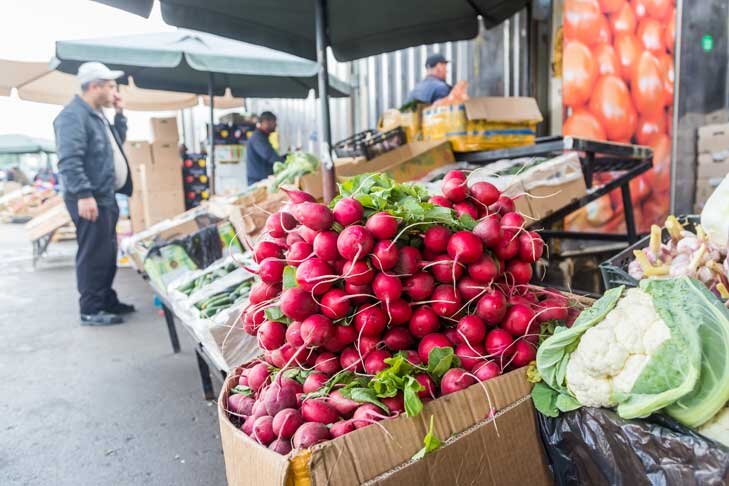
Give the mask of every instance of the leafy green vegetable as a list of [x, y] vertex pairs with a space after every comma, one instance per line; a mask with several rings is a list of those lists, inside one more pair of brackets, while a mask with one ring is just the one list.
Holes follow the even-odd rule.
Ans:
[[559, 416], [560, 410], [557, 408], [556, 403], [557, 397], [560, 393], [542, 382], [538, 382], [533, 388], [531, 394], [532, 400], [536, 409], [545, 416], [551, 417], [555, 417]]
[[288, 154], [284, 162], [276, 162], [273, 168], [274, 178], [270, 184], [268, 190], [272, 193], [277, 191], [281, 185], [290, 184], [294, 183], [296, 178], [316, 171], [320, 165], [320, 161], [313, 155], [305, 152], [298, 151]]
[[242, 385], [237, 385], [229, 392], [232, 394], [241, 394], [245, 396], [252, 396], [254, 392], [253, 391], [250, 387]]
[[419, 460], [425, 457], [425, 455], [434, 451], [441, 446], [442, 442], [435, 434], [434, 427], [434, 416], [431, 416], [430, 419], [429, 431], [424, 438], [423, 442], [425, 446], [415, 454], [412, 458], [414, 460]]
[[434, 380], [439, 382], [443, 375], [451, 368], [460, 366], [460, 359], [456, 356], [452, 347], [435, 347], [430, 350], [428, 357], [428, 372]]
[[279, 306], [274, 307], [270, 307], [265, 309], [264, 313], [266, 320], [273, 322], [278, 322], [283, 323], [287, 325], [290, 324], [291, 320], [283, 314]]
[[419, 392], [424, 390], [426, 388], [416, 380], [414, 376], [406, 376], [404, 384], [404, 405], [406, 416], [413, 417], [419, 415], [423, 409], [423, 405], [422, 401], [418, 395]]
[[377, 406], [387, 413], [389, 413], [389, 408], [379, 400], [376, 394], [372, 389], [365, 387], [359, 387], [351, 388], [343, 387], [341, 392], [344, 397], [360, 403], [370, 403]]
[[373, 390], [378, 398], [382, 398], [393, 397], [402, 392], [404, 401], [405, 411], [408, 416], [417, 416], [422, 410], [423, 406], [422, 402], [418, 396], [418, 392], [425, 388], [414, 378], [413, 374], [416, 370], [416, 367], [407, 361], [406, 355], [399, 353], [390, 358], [386, 358], [384, 361], [389, 367], [377, 373], [373, 379], [368, 383], [369, 388]]
[[296, 287], [298, 286], [296, 280], [296, 267], [288, 265], [284, 267], [283, 276], [283, 289], [285, 290]]
[[312, 372], [311, 370], [306, 370], [299, 368], [293, 368], [283, 371], [283, 377], [291, 379], [296, 381], [302, 384], [304, 383], [306, 379]]

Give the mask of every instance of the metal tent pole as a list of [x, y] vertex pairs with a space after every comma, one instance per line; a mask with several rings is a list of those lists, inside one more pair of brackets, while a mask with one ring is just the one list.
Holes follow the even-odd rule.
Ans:
[[323, 193], [325, 202], [331, 201], [336, 194], [335, 171], [331, 156], [331, 127], [329, 105], [329, 78], [327, 58], [327, 37], [326, 0], [315, 0], [315, 23], [318, 70], [319, 112], [320, 122], [319, 126], [321, 131], [320, 155], [322, 167]]
[[215, 159], [214, 122], [214, 73], [209, 72], [208, 89], [210, 113], [209, 134], [209, 142], [208, 161], [210, 165], [210, 193], [211, 195], [215, 194], [216, 177], [215, 176], [216, 169]]

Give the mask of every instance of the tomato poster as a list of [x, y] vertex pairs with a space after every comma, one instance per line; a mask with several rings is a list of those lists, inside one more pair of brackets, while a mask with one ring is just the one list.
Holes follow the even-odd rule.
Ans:
[[[647, 232], [653, 223], [662, 223], [669, 210], [671, 141], [674, 78], [675, 0], [565, 0], [563, 16], [563, 49], [562, 70], [564, 115], [563, 134], [592, 139], [646, 145], [654, 149], [654, 168], [633, 180], [630, 184], [637, 228], [641, 232]], [[621, 194], [619, 189], [569, 216], [565, 221], [566, 229], [577, 231], [625, 232]], [[610, 178], [610, 174], [597, 174], [604, 177], [603, 182]]]

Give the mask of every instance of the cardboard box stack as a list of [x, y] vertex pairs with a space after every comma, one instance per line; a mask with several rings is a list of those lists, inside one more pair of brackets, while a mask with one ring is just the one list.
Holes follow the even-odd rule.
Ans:
[[695, 207], [698, 212], [711, 194], [721, 181], [729, 172], [729, 124], [713, 124], [704, 126], [698, 129], [697, 152], [698, 150], [697, 166]]
[[185, 210], [181, 166], [182, 162], [178, 150], [178, 135], [176, 118], [152, 118], [151, 123], [154, 140], [151, 144], [147, 142], [127, 142], [124, 147], [130, 166], [135, 192], [129, 201], [129, 210], [133, 231], [136, 233], [153, 224], [181, 213]]

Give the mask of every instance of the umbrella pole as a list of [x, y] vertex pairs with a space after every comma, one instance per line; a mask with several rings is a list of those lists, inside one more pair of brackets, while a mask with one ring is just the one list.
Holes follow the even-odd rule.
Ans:
[[209, 186], [211, 195], [215, 194], [216, 176], [215, 178], [216, 169], [215, 159], [214, 122], [214, 73], [209, 72], [208, 89], [210, 113], [209, 134], [209, 147], [208, 160], [210, 164], [210, 182]]
[[326, 14], [326, 0], [315, 0], [315, 23], [318, 72], [319, 109], [321, 137], [320, 150], [320, 155], [322, 168], [323, 194], [325, 202], [331, 201], [336, 194], [335, 171], [331, 156], [331, 129], [328, 92], [329, 86], [329, 78], [326, 47], [327, 49], [326, 27], [327, 23]]

